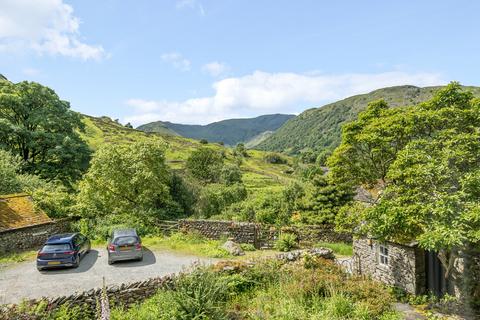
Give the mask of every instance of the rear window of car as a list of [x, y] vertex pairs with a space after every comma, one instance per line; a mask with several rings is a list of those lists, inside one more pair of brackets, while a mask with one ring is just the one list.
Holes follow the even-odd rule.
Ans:
[[62, 244], [50, 244], [46, 245], [42, 248], [42, 252], [49, 252], [64, 251], [71, 250], [71, 248], [70, 244], [66, 243]]
[[122, 236], [124, 237], [119, 237], [115, 239], [114, 244], [119, 245], [133, 245], [137, 243], [138, 243], [138, 238], [134, 236]]

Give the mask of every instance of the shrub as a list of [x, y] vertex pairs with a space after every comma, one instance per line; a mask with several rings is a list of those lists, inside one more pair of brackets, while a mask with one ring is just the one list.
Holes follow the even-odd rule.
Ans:
[[256, 249], [254, 245], [246, 243], [241, 243], [240, 246], [242, 249], [242, 250], [247, 251], [256, 251]]
[[298, 243], [297, 242], [297, 237], [295, 234], [291, 233], [282, 233], [279, 237], [279, 238], [275, 243], [275, 248], [280, 251], [286, 252], [291, 250], [297, 247]]
[[184, 274], [178, 277], [175, 283], [175, 290], [172, 295], [174, 306], [178, 312], [176, 319], [209, 319], [214, 320], [219, 319], [227, 319], [225, 311], [223, 307], [228, 297], [228, 287], [224, 279], [220, 278], [217, 274], [204, 268], [200, 268], [189, 274]]
[[242, 181], [242, 173], [238, 165], [224, 165], [221, 170], [220, 173], [220, 182], [226, 185], [232, 185], [236, 183], [241, 183]]
[[200, 144], [208, 144], [208, 140], [204, 139], [202, 139], [198, 142], [200, 142]]
[[271, 152], [273, 153], [267, 153], [264, 157], [264, 161], [268, 163], [275, 164], [286, 164], [288, 163], [287, 159], [280, 154], [279, 153], [275, 153]]

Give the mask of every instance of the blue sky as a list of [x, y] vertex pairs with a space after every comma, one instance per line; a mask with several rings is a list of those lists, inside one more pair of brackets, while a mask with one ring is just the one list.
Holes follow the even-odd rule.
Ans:
[[387, 86], [409, 84], [422, 86], [442, 84], [455, 80], [467, 85], [479, 85], [480, 19], [480, 1], [316, 1], [164, 0], [0, 0], [0, 72], [15, 82], [24, 80], [37, 81], [54, 89], [62, 99], [70, 101], [73, 109], [91, 115], [106, 115], [136, 125], [157, 120], [202, 124], [231, 117], [247, 117], [271, 113], [295, 113], [352, 95]]

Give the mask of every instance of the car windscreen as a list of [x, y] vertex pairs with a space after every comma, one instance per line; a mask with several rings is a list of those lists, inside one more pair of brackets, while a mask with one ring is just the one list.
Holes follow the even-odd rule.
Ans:
[[133, 245], [137, 243], [138, 243], [138, 238], [134, 236], [122, 236], [124, 237], [119, 237], [115, 239], [114, 244], [117, 245], [121, 246], [126, 245]]
[[60, 244], [52, 244], [44, 245], [44, 246], [41, 251], [44, 252], [54, 252], [63, 251], [67, 251], [71, 250], [71, 247], [69, 243], [64, 243]]

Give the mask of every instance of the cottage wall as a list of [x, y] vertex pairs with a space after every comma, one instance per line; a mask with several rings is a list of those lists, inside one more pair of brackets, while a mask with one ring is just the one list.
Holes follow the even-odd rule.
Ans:
[[398, 287], [412, 294], [419, 294], [423, 293], [425, 286], [425, 262], [423, 250], [415, 247], [411, 247], [390, 243], [385, 244], [389, 251], [388, 258], [388, 265], [382, 265], [379, 261], [379, 242], [366, 239], [355, 239], [353, 243], [354, 257], [355, 262], [354, 267], [356, 273], [370, 276], [374, 279], [390, 285]]

